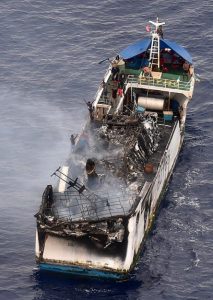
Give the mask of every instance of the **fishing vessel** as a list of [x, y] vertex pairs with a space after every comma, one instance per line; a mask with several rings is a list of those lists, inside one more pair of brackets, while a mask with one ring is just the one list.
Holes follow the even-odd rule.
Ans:
[[58, 178], [57, 184], [47, 185], [44, 191], [41, 204], [38, 212], [35, 216], [37, 221], [35, 249], [36, 259], [41, 269], [69, 273], [78, 275], [120, 279], [127, 277], [136, 264], [139, 255], [152, 224], [176, 162], [183, 142], [187, 108], [188, 103], [192, 98], [195, 80], [192, 58], [185, 48], [172, 41], [163, 38], [163, 30], [164, 22], [150, 22], [146, 27], [149, 36], [127, 47], [109, 62], [109, 67], [101, 82], [93, 102], [88, 102], [89, 113], [88, 120], [79, 136], [71, 135], [72, 150], [64, 165], [58, 168], [52, 175]]

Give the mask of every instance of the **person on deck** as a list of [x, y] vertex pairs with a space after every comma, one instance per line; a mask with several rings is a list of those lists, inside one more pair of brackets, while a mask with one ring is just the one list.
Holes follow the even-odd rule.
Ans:
[[105, 101], [107, 99], [108, 91], [107, 87], [107, 83], [103, 80], [102, 83], [103, 90], [103, 94]]
[[183, 65], [183, 70], [187, 73], [188, 73], [190, 66], [188, 62], [186, 60]]
[[163, 32], [162, 25], [160, 25], [157, 29], [157, 33], [163, 40]]
[[76, 139], [78, 135], [74, 136], [75, 135], [71, 134], [70, 139], [72, 145], [74, 146], [76, 141]]
[[117, 67], [112, 67], [111, 73], [112, 75], [112, 79], [113, 81], [117, 81], [118, 79], [119, 72], [119, 68]]
[[89, 101], [87, 102], [86, 103], [89, 111], [90, 117], [90, 119], [93, 120], [94, 118], [93, 114], [94, 108], [91, 102]]

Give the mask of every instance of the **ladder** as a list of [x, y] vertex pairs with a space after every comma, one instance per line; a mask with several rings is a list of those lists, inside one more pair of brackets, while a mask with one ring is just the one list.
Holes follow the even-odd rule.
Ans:
[[153, 35], [152, 33], [152, 39], [150, 52], [149, 63], [149, 67], [150, 67], [152, 71], [152, 68], [153, 66], [157, 66], [159, 69], [160, 65], [160, 40], [159, 35], [154, 33]]
[[152, 30], [151, 33], [152, 39], [150, 52], [149, 63], [149, 67], [152, 69], [153, 66], [158, 66], [156, 67], [160, 68], [160, 38], [163, 37], [162, 26], [163, 25], [165, 25], [165, 22], [159, 22], [159, 19], [157, 18], [156, 22], [150, 21], [148, 22], [155, 26], [155, 30]]

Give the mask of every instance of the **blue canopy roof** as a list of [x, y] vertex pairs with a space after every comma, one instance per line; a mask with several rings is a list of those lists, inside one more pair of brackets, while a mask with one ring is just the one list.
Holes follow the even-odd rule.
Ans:
[[128, 59], [140, 54], [141, 53], [145, 52], [149, 47], [151, 45], [151, 41], [150, 38], [146, 38], [144, 39], [139, 41], [134, 44], [133, 44], [129, 46], [123, 50], [121, 51], [119, 55], [124, 59]]
[[[125, 59], [129, 59], [140, 54], [144, 52], [150, 47], [151, 43], [151, 39], [150, 38], [146, 38], [144, 39], [139, 41], [129, 46], [123, 50], [121, 51], [119, 55]], [[161, 49], [168, 48], [172, 49], [175, 52], [191, 64], [192, 64], [192, 58], [191, 56], [186, 49], [176, 43], [175, 42], [164, 39], [161, 39], [160, 42], [160, 47]]]
[[176, 43], [172, 41], [167, 40], [165, 39], [166, 40], [161, 39], [160, 43], [160, 47], [161, 49], [165, 48], [169, 48], [171, 49], [191, 64], [192, 64], [192, 58], [191, 56], [186, 49]]

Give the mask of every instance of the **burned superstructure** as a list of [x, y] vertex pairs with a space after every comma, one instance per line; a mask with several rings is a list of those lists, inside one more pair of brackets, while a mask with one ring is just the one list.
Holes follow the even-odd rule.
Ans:
[[[64, 166], [58, 168], [52, 175], [58, 178], [57, 184], [47, 186], [43, 194], [41, 206], [37, 214], [36, 257], [41, 268], [72, 273], [72, 274], [118, 278], [126, 276], [133, 267], [140, 249], [143, 244], [146, 234], [150, 228], [160, 200], [169, 180], [182, 144], [187, 105], [192, 96], [194, 80], [193, 74], [187, 74], [181, 69], [182, 59], [191, 59], [186, 51], [167, 40], [162, 39], [162, 23], [154, 22], [156, 29], [151, 32], [151, 41], [147, 39], [124, 50], [112, 62], [99, 88], [94, 102], [88, 105], [90, 118], [79, 136], [71, 135], [72, 150]], [[161, 68], [162, 58], [167, 60]], [[170, 61], [171, 54], [175, 58]], [[174, 67], [176, 73], [171, 72]], [[163, 76], [171, 77], [169, 80]]]
[[[125, 236], [128, 217], [134, 210], [141, 198], [140, 193], [145, 182], [153, 179], [159, 162], [166, 145], [165, 136], [169, 137], [172, 127], [165, 127], [163, 123], [159, 123], [157, 113], [148, 112], [117, 116], [108, 119], [102, 124], [93, 123], [86, 127], [82, 134], [83, 141], [74, 148], [69, 161], [69, 170], [66, 175], [61, 167], [52, 174], [56, 176], [65, 184], [63, 193], [58, 191], [58, 185], [55, 189], [49, 184], [44, 192], [40, 209], [36, 216], [39, 235], [42, 239], [43, 233], [66, 238], [86, 241], [95, 249], [113, 253], [115, 247], [121, 246], [120, 253], [124, 251]], [[42, 260], [44, 242], [39, 241], [40, 249], [40, 259]], [[152, 172], [145, 170], [148, 163], [153, 166]]]

